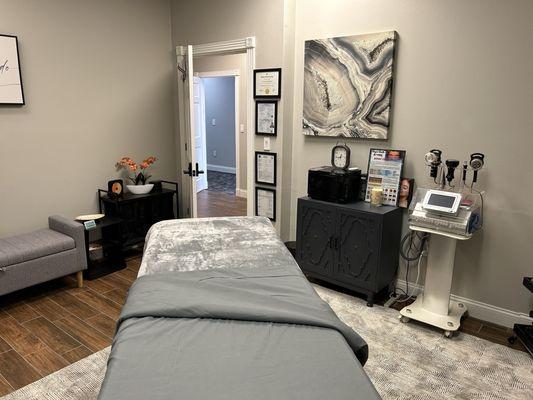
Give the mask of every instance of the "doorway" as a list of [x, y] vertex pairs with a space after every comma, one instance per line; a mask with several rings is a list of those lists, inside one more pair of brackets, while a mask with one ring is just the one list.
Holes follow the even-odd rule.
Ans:
[[[245, 101], [246, 86], [241, 87], [240, 66], [244, 61], [244, 57], [240, 55], [212, 56], [194, 60], [194, 85], [195, 149], [196, 159], [204, 173], [196, 177], [196, 189], [197, 217], [243, 216], [247, 214], [246, 181], [241, 175], [246, 174], [246, 154], [245, 137], [240, 138], [244, 133], [245, 119], [241, 117], [240, 106]], [[229, 70], [213, 70], [221, 66], [232, 66], [237, 68]]]
[[[186, 217], [236, 215], [253, 215], [254, 199], [247, 188], [253, 188], [253, 149], [253, 116], [254, 104], [252, 91], [253, 85], [253, 71], [255, 67], [255, 37], [196, 45], [178, 46], [176, 50], [177, 54], [179, 127], [177, 131], [179, 141], [180, 167], [180, 215]], [[235, 107], [235, 114], [241, 113], [241, 117], [235, 117], [236, 151], [235, 195], [228, 198], [221, 199], [223, 193], [214, 201], [207, 202], [206, 211], [198, 213], [199, 194], [213, 198], [209, 189], [209, 177], [203, 178], [208, 170], [207, 148], [206, 141], [202, 137], [204, 131], [196, 129], [197, 125], [205, 129], [212, 121], [198, 116], [205, 108], [205, 98], [202, 106], [202, 93], [205, 97], [202, 77], [213, 77], [219, 72], [224, 72], [224, 68], [231, 68], [239, 71], [229, 76], [235, 76], [234, 82], [240, 81], [240, 89], [234, 89], [240, 93], [240, 107]], [[219, 67], [201, 71], [200, 64], [206, 60], [227, 60], [236, 56], [240, 57], [240, 67]], [[200, 77], [200, 73], [208, 75]]]

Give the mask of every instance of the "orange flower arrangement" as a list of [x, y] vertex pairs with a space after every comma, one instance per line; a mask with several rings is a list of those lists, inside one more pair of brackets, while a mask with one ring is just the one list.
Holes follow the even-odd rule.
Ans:
[[138, 165], [131, 157], [122, 157], [116, 164], [117, 169], [123, 168], [128, 170], [133, 173], [134, 177], [128, 177], [135, 185], [146, 184], [146, 182], [152, 175], [145, 175], [145, 170], [157, 161], [156, 157], [152, 156], [149, 156], [140, 163]]

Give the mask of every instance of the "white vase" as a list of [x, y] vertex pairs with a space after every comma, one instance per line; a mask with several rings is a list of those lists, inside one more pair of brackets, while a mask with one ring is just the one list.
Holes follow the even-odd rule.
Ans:
[[133, 194], [139, 195], [142, 194], [146, 194], [150, 192], [153, 188], [155, 184], [146, 184], [142, 185], [126, 185], [129, 191]]

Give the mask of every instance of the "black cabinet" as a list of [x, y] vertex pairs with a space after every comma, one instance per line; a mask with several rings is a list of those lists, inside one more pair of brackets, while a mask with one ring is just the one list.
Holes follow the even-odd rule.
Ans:
[[99, 190], [100, 210], [108, 216], [122, 219], [121, 236], [124, 249], [143, 243], [146, 235], [151, 226], [155, 223], [164, 220], [176, 218], [178, 206], [174, 214], [174, 197], [178, 190], [161, 189], [163, 190], [143, 195], [136, 195], [128, 193], [118, 198], [111, 198], [106, 195], [101, 193], [106, 191]]
[[392, 283], [398, 267], [402, 211], [399, 207], [373, 207], [364, 202], [341, 204], [319, 201], [306, 197], [298, 199], [297, 240], [296, 258], [302, 270], [308, 275], [368, 295], [368, 305], [373, 305], [374, 295]]

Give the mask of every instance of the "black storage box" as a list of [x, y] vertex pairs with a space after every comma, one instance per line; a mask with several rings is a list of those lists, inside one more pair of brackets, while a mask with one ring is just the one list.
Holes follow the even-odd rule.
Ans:
[[329, 166], [313, 168], [308, 171], [308, 195], [313, 199], [339, 203], [347, 203], [359, 200], [360, 182], [361, 176], [361, 170], [356, 168], [346, 170]]

